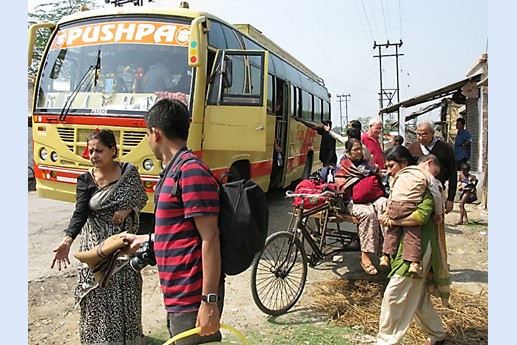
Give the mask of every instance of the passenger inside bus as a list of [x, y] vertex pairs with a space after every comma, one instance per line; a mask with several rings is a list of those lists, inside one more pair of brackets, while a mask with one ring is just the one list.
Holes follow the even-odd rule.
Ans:
[[188, 71], [184, 70], [180, 72], [176, 85], [173, 86], [173, 90], [177, 92], [180, 92], [186, 94], [190, 94], [191, 81], [191, 77]]
[[156, 59], [149, 67], [146, 73], [142, 83], [142, 88], [144, 93], [153, 93], [159, 91], [172, 91], [173, 85], [170, 71], [162, 61]]
[[277, 117], [282, 115], [283, 113], [282, 103], [279, 101], [277, 101], [275, 108], [275, 115], [277, 115]]
[[284, 162], [284, 153], [282, 147], [282, 126], [283, 104], [283, 100], [282, 93], [283, 92], [279, 91], [276, 98], [275, 107], [275, 113], [276, 117], [275, 126], [275, 136], [273, 154], [273, 162], [271, 175], [270, 180], [270, 188], [281, 187], [281, 180]]
[[104, 62], [101, 68], [99, 78], [97, 82], [96, 90], [104, 93], [127, 92], [125, 82], [123, 78], [118, 75], [118, 65], [113, 61], [109, 61]]
[[283, 151], [278, 142], [278, 139], [275, 138], [274, 144], [272, 164], [272, 168], [271, 172], [269, 188], [274, 188], [279, 187], [281, 183], [281, 179], [284, 162]]

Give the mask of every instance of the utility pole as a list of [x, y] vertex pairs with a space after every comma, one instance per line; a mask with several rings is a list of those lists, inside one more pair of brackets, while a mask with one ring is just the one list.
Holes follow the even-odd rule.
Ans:
[[349, 99], [348, 99], [350, 96], [350, 94], [343, 95], [345, 98], [345, 125], [348, 126], [348, 103]]
[[341, 131], [342, 133], [344, 128], [343, 125], [342, 114], [342, 110], [341, 103], [343, 102], [342, 98], [345, 97], [346, 97], [350, 95], [338, 94], [335, 96], [338, 98], [340, 114], [340, 125]]
[[[390, 43], [389, 40], [384, 44], [378, 44], [374, 41], [373, 49], [378, 48], [378, 55], [374, 56], [379, 58], [380, 82], [380, 100], [380, 109], [384, 108], [384, 95], [386, 95], [388, 100], [388, 106], [393, 104], [392, 101], [394, 96], [397, 95], [397, 103], [400, 102], [399, 87], [399, 76], [398, 57], [405, 54], [399, 54], [398, 50], [403, 44], [402, 40], [398, 43]], [[383, 87], [382, 74], [382, 57], [396, 57], [396, 89], [386, 89]], [[395, 48], [395, 54], [382, 54], [381, 49], [383, 47], [388, 48], [392, 46], [396, 47]], [[400, 110], [397, 110], [398, 116], [399, 126], [401, 122], [400, 115]]]

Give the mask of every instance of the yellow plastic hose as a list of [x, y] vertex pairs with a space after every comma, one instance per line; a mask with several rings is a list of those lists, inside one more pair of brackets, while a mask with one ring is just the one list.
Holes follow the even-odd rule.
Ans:
[[[163, 344], [164, 345], [169, 345], [176, 341], [177, 340], [196, 334], [201, 330], [198, 326], [197, 328], [191, 329], [176, 335]], [[244, 345], [251, 345], [251, 344], [243, 334], [239, 331], [233, 327], [226, 324], [220, 324], [220, 328], [228, 330], [235, 334]]]

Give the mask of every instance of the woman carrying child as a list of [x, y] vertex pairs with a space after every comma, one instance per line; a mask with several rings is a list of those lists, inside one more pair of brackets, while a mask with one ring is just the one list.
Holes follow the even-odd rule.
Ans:
[[[415, 320], [418, 326], [427, 337], [423, 344], [428, 345], [445, 344], [446, 334], [441, 318], [435, 309], [429, 294], [440, 296], [443, 306], [448, 306], [450, 280], [444, 247], [438, 234], [438, 228], [433, 217], [434, 209], [434, 203], [431, 191], [425, 190], [422, 202], [417, 205], [417, 209], [407, 217], [395, 220], [390, 219], [385, 213], [378, 219], [384, 226], [421, 226], [421, 262], [424, 279], [415, 279], [409, 273], [410, 263], [402, 259], [403, 249], [402, 238], [399, 242], [396, 255], [392, 257], [388, 284], [384, 292], [381, 308], [377, 345], [387, 345], [400, 344], [409, 327], [411, 320]], [[385, 152], [385, 163], [389, 174], [396, 177], [400, 170], [410, 165], [413, 159], [408, 150], [402, 146], [397, 146], [393, 150]], [[393, 189], [397, 189], [396, 183]]]
[[[436, 222], [439, 223], [443, 220], [443, 203], [441, 183], [435, 177], [440, 172], [440, 163], [437, 157], [433, 153], [419, 158], [417, 165], [411, 165], [404, 168], [397, 172], [393, 179], [387, 205], [387, 215], [392, 221], [403, 218], [408, 216], [417, 210], [417, 206], [423, 199], [424, 194], [426, 190], [430, 191], [433, 197], [435, 208], [434, 213]], [[380, 260], [380, 266], [384, 268], [389, 268], [389, 255], [395, 255], [401, 235], [403, 235], [403, 260], [411, 262], [409, 269], [409, 273], [416, 278], [422, 278], [422, 268], [420, 264], [421, 252], [421, 226], [405, 226], [407, 227], [393, 226], [390, 224], [386, 230], [383, 246], [383, 255]], [[404, 149], [395, 147], [385, 151], [385, 155], [392, 156], [406, 151]], [[393, 173], [390, 169], [389, 174]]]

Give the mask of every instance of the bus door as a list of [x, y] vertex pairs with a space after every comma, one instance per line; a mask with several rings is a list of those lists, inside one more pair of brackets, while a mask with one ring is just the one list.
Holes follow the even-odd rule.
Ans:
[[275, 77], [275, 116], [276, 120], [275, 131], [275, 140], [282, 150], [283, 161], [281, 167], [281, 172], [279, 177], [273, 177], [271, 178], [277, 186], [281, 186], [283, 187], [285, 175], [285, 171], [289, 160], [289, 155], [287, 141], [287, 126], [288, 92], [287, 83], [283, 80]]
[[254, 51], [220, 50], [216, 56], [214, 66], [209, 81], [207, 102], [203, 127], [203, 150], [256, 151], [265, 152], [267, 141], [266, 109], [267, 99], [266, 91], [268, 51]]

